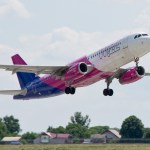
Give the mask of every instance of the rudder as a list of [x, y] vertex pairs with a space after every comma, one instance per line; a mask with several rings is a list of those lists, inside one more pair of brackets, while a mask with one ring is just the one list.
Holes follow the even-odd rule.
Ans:
[[[22, 89], [29, 83], [38, 78], [40, 77], [36, 76], [36, 74], [32, 73], [20, 72], [15, 73], [17, 74], [18, 80], [20, 84], [21, 89]], [[20, 57], [21, 56], [17, 54], [13, 56], [12, 57], [13, 64], [20, 65], [27, 65], [27, 63]]]

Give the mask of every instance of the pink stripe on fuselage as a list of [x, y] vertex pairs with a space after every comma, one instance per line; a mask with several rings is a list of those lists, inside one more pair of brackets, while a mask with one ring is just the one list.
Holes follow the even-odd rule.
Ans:
[[[103, 72], [94, 68], [91, 72], [78, 79], [76, 79], [72, 82], [71, 86], [77, 87], [81, 87], [90, 85], [98, 81], [106, 78], [111, 75], [113, 74], [110, 72]], [[64, 90], [67, 85], [66, 85], [65, 81], [61, 80], [63, 79], [58, 79], [54, 76], [50, 75], [45, 75], [45, 76], [40, 78], [41, 81], [55, 88], [57, 88], [63, 90]], [[86, 56], [85, 56], [73, 62], [68, 64], [68, 66], [71, 66], [78, 63], [83, 62], [84, 62], [89, 65], [92, 63], [90, 62], [89, 61]]]

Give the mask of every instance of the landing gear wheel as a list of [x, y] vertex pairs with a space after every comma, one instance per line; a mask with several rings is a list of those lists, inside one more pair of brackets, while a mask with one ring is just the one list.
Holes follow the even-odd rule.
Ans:
[[109, 96], [112, 96], [113, 94], [113, 90], [111, 89], [109, 89]]
[[113, 90], [111, 89], [104, 89], [103, 92], [104, 96], [109, 96], [107, 95], [112, 96], [113, 94]]
[[71, 95], [75, 94], [75, 90], [77, 90], [73, 87], [70, 87], [70, 94], [73, 94]]
[[75, 94], [76, 89], [73, 87], [66, 87], [65, 89], [65, 93], [68, 94], [73, 94], [71, 95]]
[[68, 94], [70, 94], [70, 90], [71, 92], [70, 87], [66, 87], [65, 89], [65, 93]]
[[108, 89], [104, 89], [103, 91], [103, 95], [106, 96], [108, 95]]
[[134, 60], [135, 62], [139, 62], [139, 57], [135, 57]]

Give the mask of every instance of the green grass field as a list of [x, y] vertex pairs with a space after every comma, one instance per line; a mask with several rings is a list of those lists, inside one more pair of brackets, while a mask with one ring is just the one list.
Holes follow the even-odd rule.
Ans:
[[0, 145], [0, 150], [150, 150], [150, 144], [93, 144], [89, 145], [87, 144], [83, 145], [83, 144], [78, 145], [74, 144], [75, 145]]

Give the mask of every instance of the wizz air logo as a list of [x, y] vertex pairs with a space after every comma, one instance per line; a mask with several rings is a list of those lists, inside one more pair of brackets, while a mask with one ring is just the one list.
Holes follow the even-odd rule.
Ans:
[[121, 48], [120, 49], [121, 43], [122, 42], [118, 42], [114, 44], [112, 44], [112, 45], [105, 48], [99, 51], [99, 58], [101, 59], [105, 57], [109, 57], [113, 54], [120, 50]]

